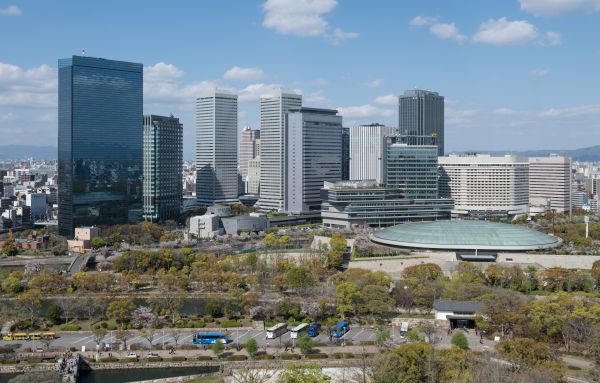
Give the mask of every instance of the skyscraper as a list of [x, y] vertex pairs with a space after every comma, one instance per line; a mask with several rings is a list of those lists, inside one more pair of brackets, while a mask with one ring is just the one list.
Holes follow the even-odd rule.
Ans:
[[260, 164], [261, 168], [260, 181], [260, 198], [258, 203], [262, 211], [281, 211], [284, 207], [284, 193], [285, 177], [284, 173], [285, 163], [285, 145], [286, 141], [285, 122], [285, 115], [291, 108], [300, 108], [302, 104], [302, 95], [278, 89], [272, 94], [261, 97], [260, 106], [261, 135]]
[[342, 116], [337, 115], [337, 110], [310, 108], [290, 109], [287, 115], [286, 124], [287, 135], [286, 140], [286, 182], [284, 211], [294, 213], [300, 213], [312, 211], [320, 211], [321, 207], [320, 191], [325, 181], [335, 182], [341, 180], [342, 141]]
[[396, 129], [375, 123], [367, 125], [361, 125], [350, 129], [350, 180], [373, 180], [378, 184], [384, 183], [385, 147], [385, 142], [384, 137], [395, 133]]
[[244, 181], [248, 173], [248, 162], [252, 159], [256, 158], [260, 153], [256, 150], [260, 148], [260, 145], [255, 142], [260, 139], [260, 130], [254, 130], [249, 126], [245, 126], [241, 133], [240, 137], [239, 150], [239, 164], [238, 162], [239, 173]]
[[415, 89], [405, 91], [403, 95], [399, 97], [399, 129], [400, 135], [405, 137], [406, 141], [409, 145], [434, 145], [438, 146], [439, 157], [444, 155], [444, 97], [435, 92]]
[[124, 223], [141, 217], [142, 170], [143, 64], [80, 56], [58, 60], [59, 81], [58, 90], [59, 234], [69, 237], [73, 236], [75, 226]]
[[238, 194], [237, 145], [237, 95], [225, 90], [213, 89], [199, 96], [196, 101], [196, 162], [197, 174], [196, 187], [197, 203], [202, 204], [211, 204], [221, 202], [233, 202], [237, 200]]
[[152, 221], [163, 221], [169, 219], [177, 220], [182, 212], [183, 206], [183, 127], [178, 118], [153, 115], [144, 115], [143, 120], [143, 172], [144, 176], [143, 183], [143, 218]]
[[551, 208], [560, 213], [571, 213], [572, 186], [571, 165], [571, 159], [568, 157], [550, 156], [552, 157], [533, 157], [529, 158], [529, 196], [530, 200], [537, 197], [545, 198], [549, 201]]
[[341, 172], [342, 176], [342, 180], [350, 180], [350, 128], [344, 127], [342, 130], [342, 167], [341, 165], [342, 170]]

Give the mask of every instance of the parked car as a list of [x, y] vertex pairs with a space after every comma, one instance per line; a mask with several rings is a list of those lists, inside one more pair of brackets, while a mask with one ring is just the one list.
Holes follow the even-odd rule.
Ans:
[[147, 358], [159, 358], [160, 356], [156, 353], [152, 352], [148, 352], [147, 354]]
[[128, 352], [126, 356], [128, 358], [137, 358], [138, 356], [136, 352]]

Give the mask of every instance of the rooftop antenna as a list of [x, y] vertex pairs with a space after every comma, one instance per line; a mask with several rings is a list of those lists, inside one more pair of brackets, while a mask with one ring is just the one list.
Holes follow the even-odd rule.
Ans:
[[84, 55], [85, 57], [85, 49], [82, 49], [81, 53], [83, 57]]

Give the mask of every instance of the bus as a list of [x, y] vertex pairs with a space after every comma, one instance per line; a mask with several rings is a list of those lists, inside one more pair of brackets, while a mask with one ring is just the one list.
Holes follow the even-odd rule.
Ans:
[[279, 323], [267, 329], [266, 330], [266, 339], [274, 339], [279, 337], [288, 331], [286, 323]]
[[302, 323], [298, 325], [291, 329], [291, 338], [293, 339], [297, 339], [303, 333], [308, 331], [309, 324], [305, 323]]
[[401, 324], [400, 333], [400, 337], [403, 338], [404, 338], [406, 334], [409, 330], [409, 322], [402, 322]]
[[320, 329], [321, 325], [317, 323], [312, 323], [308, 328], [307, 333], [309, 337], [317, 337], [319, 334]]
[[196, 333], [193, 338], [193, 343], [196, 344], [203, 344], [201, 345], [214, 344], [220, 342], [226, 345], [229, 341], [226, 334], [222, 333]]
[[330, 330], [330, 334], [334, 337], [336, 338], [340, 338], [350, 330], [350, 327], [348, 322], [344, 321], [342, 321]]

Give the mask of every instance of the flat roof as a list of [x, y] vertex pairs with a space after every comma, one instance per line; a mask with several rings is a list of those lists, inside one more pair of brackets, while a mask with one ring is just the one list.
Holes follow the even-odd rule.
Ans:
[[373, 242], [394, 247], [453, 250], [485, 250], [508, 251], [522, 251], [558, 247], [562, 242], [560, 238], [542, 233], [519, 225], [507, 224], [476, 220], [448, 220], [446, 221], [418, 222], [396, 225], [373, 233], [369, 236]]

